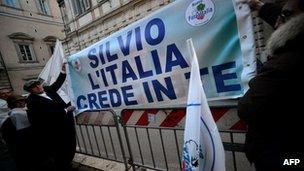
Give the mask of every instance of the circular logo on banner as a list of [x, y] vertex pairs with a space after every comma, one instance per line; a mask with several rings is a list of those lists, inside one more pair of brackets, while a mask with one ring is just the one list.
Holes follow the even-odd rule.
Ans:
[[200, 26], [206, 24], [211, 20], [214, 15], [215, 10], [215, 6], [212, 0], [193, 0], [189, 5], [186, 11], [186, 12], [185, 16], [188, 23], [193, 26]]
[[72, 63], [75, 70], [79, 72], [81, 71], [81, 64], [79, 59], [75, 59], [77, 60], [73, 61], [73, 63]]

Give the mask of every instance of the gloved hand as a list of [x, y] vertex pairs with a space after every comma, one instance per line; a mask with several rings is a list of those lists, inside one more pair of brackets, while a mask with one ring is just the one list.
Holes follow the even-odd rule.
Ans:
[[76, 108], [73, 106], [68, 106], [66, 109], [67, 112], [73, 112]]

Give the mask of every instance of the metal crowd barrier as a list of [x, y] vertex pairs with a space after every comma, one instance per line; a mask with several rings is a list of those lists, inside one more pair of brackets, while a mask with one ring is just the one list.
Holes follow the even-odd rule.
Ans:
[[[140, 167], [156, 170], [182, 170], [182, 151], [185, 115], [185, 109], [173, 108], [175, 109], [152, 109], [122, 110], [121, 117], [117, 117], [113, 111], [85, 112], [77, 117], [76, 122], [77, 141], [78, 145], [77, 152], [105, 159], [124, 163], [126, 171], [130, 169], [135, 170]], [[226, 155], [226, 161], [227, 171], [232, 170], [251, 170], [243, 152], [243, 146], [245, 130], [220, 130]], [[247, 162], [246, 167], [242, 166]]]
[[76, 117], [76, 135], [77, 147], [76, 152], [88, 155], [113, 161], [124, 163], [126, 169], [127, 171], [127, 158], [125, 154], [125, 150], [123, 146], [122, 138], [119, 126], [119, 123], [115, 114], [112, 110], [107, 110], [103, 111], [97, 111], [85, 112]]
[[183, 123], [183, 119], [185, 114], [184, 109], [165, 110], [153, 109], [148, 109], [142, 110], [123, 110], [121, 113], [121, 123], [124, 129], [128, 144], [128, 151], [130, 152], [131, 166], [143, 167], [152, 169], [157, 170], [181, 170], [182, 168], [181, 158], [182, 146], [180, 145], [183, 141]]

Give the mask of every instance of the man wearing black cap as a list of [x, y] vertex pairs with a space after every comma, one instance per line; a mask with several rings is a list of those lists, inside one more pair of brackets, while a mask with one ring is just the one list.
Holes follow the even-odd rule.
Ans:
[[53, 160], [54, 164], [56, 170], [69, 170], [70, 164], [74, 156], [75, 152], [76, 143], [75, 136], [75, 131], [72, 111], [76, 108], [65, 103], [57, 93], [57, 92], [64, 82], [66, 77], [64, 64], [62, 70], [58, 78], [52, 85], [44, 87], [42, 85], [39, 81], [35, 80], [31, 80], [25, 83], [23, 88], [30, 93], [26, 101], [28, 110], [28, 118], [32, 126], [33, 131], [36, 139], [37, 146], [38, 158], [44, 160]]

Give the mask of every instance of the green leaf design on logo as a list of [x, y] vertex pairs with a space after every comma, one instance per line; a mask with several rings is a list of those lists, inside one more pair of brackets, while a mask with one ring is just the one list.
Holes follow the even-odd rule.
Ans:
[[205, 4], [201, 3], [197, 6], [197, 10], [202, 11], [205, 9]]

